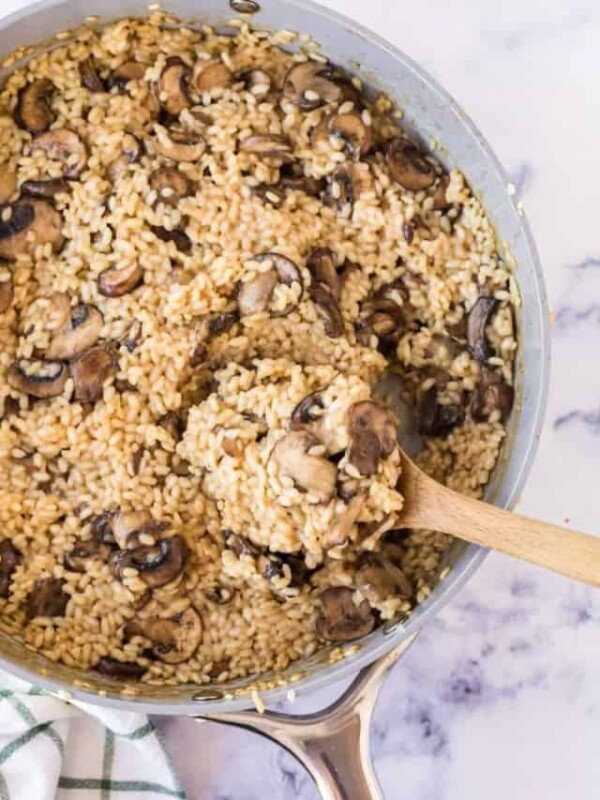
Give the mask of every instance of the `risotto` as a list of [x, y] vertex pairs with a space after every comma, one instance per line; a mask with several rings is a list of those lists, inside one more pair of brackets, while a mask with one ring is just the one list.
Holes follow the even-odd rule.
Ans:
[[150, 17], [83, 31], [10, 73], [0, 94], [0, 627], [54, 661], [120, 678], [163, 684], [219, 682], [285, 668], [329, 642], [351, 641], [385, 621], [407, 615], [432, 590], [450, 540], [439, 533], [402, 528], [401, 464], [394, 417], [378, 387], [391, 370], [401, 382], [402, 401], [413, 409], [423, 446], [416, 460], [427, 472], [458, 491], [480, 496], [498, 459], [512, 400], [515, 283], [488, 218], [458, 170], [449, 171], [402, 129], [400, 115], [386, 97], [365, 93], [359, 80], [331, 64], [314, 48], [286, 49], [293, 37], [239, 25], [235, 36], [164, 25]]

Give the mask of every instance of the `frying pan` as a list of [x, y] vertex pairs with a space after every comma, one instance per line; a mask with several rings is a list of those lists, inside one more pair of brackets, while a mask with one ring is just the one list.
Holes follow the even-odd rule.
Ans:
[[[279, 742], [307, 766], [325, 800], [371, 800], [382, 797], [369, 760], [369, 722], [380, 685], [391, 666], [415, 639], [421, 627], [437, 614], [480, 565], [487, 552], [477, 547], [457, 541], [449, 552], [434, 591], [407, 618], [392, 620], [355, 644], [328, 648], [278, 674], [203, 688], [196, 686], [166, 687], [126, 685], [94, 673], [84, 673], [50, 661], [5, 634], [0, 634], [0, 667], [65, 698], [151, 714], [184, 715], [249, 727]], [[517, 399], [503, 452], [487, 490], [486, 500], [510, 509], [519, 497], [536, 451], [545, 408], [549, 369], [549, 313], [539, 261], [527, 222], [509, 189], [508, 179], [492, 150], [458, 104], [426, 73], [399, 50], [356, 23], [306, 0], [260, 0], [260, 8], [251, 0], [171, 0], [167, 9], [188, 24], [225, 25], [237, 9], [253, 11], [253, 24], [274, 30], [289, 29], [310, 34], [333, 61], [357, 74], [370, 88], [387, 92], [404, 110], [403, 124], [426, 143], [437, 142], [436, 156], [448, 167], [459, 166], [496, 225], [499, 237], [514, 258], [521, 295], [517, 316], [520, 343], [516, 366]], [[95, 5], [88, 0], [42, 0], [0, 21], [0, 55], [7, 56], [18, 48], [33, 47], [35, 52], [56, 43], [55, 35], [77, 28], [93, 12], [102, 16], [97, 24], [126, 15], [142, 15], [149, 9], [142, 0], [99, 0]], [[284, 698], [291, 684], [297, 693], [324, 686], [359, 672], [347, 693], [330, 708], [304, 718], [248, 711], [250, 693], [256, 689], [267, 706]], [[30, 57], [32, 51], [22, 49], [0, 64], [0, 80], [20, 58]]]

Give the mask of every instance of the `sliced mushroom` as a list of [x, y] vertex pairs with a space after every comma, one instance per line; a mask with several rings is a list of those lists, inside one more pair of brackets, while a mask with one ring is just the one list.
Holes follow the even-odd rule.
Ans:
[[500, 421], [505, 422], [511, 412], [514, 401], [514, 390], [508, 384], [500, 373], [488, 369], [484, 369], [472, 401], [471, 412], [474, 419], [479, 422], [487, 421], [496, 411]]
[[325, 247], [316, 247], [309, 254], [306, 265], [315, 282], [322, 283], [328, 286], [334, 298], [338, 300], [341, 293], [341, 281], [336, 269], [334, 252], [329, 248]]
[[464, 408], [456, 404], [440, 404], [438, 397], [438, 388], [434, 385], [424, 393], [420, 401], [418, 415], [419, 419], [418, 430], [419, 434], [424, 436], [441, 437], [447, 436], [455, 427], [464, 421]]
[[319, 440], [306, 430], [297, 430], [287, 434], [279, 440], [273, 449], [272, 455], [282, 474], [288, 476], [299, 486], [317, 497], [320, 503], [328, 503], [332, 498], [335, 492], [337, 476], [337, 467], [322, 456], [310, 455], [310, 450], [320, 444]]
[[340, 210], [344, 210], [347, 206], [351, 206], [359, 199], [361, 195], [372, 190], [373, 186], [371, 174], [367, 165], [347, 163], [339, 166], [332, 172], [328, 179], [325, 201], [331, 205], [335, 205]]
[[437, 176], [435, 168], [415, 144], [408, 140], [399, 138], [391, 141], [386, 149], [386, 161], [392, 179], [408, 190], [415, 191], [426, 189], [434, 183]]
[[155, 643], [153, 654], [165, 663], [172, 664], [177, 664], [185, 662], [193, 656], [201, 642], [203, 626], [199, 615], [193, 608], [189, 608], [181, 614], [169, 619], [158, 618], [134, 619], [127, 624], [126, 631], [128, 635], [141, 635]]
[[230, 530], [224, 530], [223, 535], [227, 548], [233, 551], [238, 558], [245, 556], [255, 557], [259, 555], [259, 550], [246, 538]]
[[357, 606], [354, 601], [354, 589], [340, 586], [324, 590], [320, 595], [321, 611], [317, 624], [317, 632], [322, 638], [332, 641], [349, 641], [363, 636], [371, 632], [375, 626], [375, 619], [369, 604], [365, 599]]
[[285, 162], [279, 167], [280, 178], [277, 185], [282, 189], [300, 191], [312, 197], [319, 197], [325, 188], [325, 181], [322, 179], [317, 179], [304, 174], [302, 163], [295, 161], [289, 162]]
[[52, 198], [59, 194], [71, 191], [71, 186], [65, 178], [53, 178], [42, 180], [30, 180], [24, 181], [21, 185], [21, 190], [23, 194], [29, 195], [35, 197]]
[[88, 572], [90, 559], [99, 558], [103, 561], [107, 561], [114, 549], [108, 544], [92, 539], [88, 540], [78, 540], [70, 551], [64, 555], [64, 566], [69, 570], [74, 572], [83, 573]]
[[330, 65], [314, 61], [308, 61], [297, 64], [290, 69], [285, 77], [283, 88], [284, 96], [291, 102], [304, 110], [310, 110], [326, 103], [336, 103], [340, 101], [342, 96], [342, 88], [332, 80], [333, 70]]
[[262, 69], [257, 68], [244, 72], [235, 79], [243, 83], [245, 89], [258, 98], [264, 98], [270, 91], [272, 86], [273, 80], [270, 74]]
[[86, 145], [78, 134], [66, 128], [54, 129], [41, 134], [34, 139], [30, 149], [32, 153], [43, 152], [49, 159], [61, 162], [63, 169], [63, 178], [75, 179], [82, 173], [86, 166], [88, 157], [88, 153]]
[[80, 304], [71, 309], [70, 318], [66, 327], [60, 329], [54, 336], [45, 354], [46, 358], [52, 360], [70, 360], [76, 357], [95, 344], [99, 339], [103, 324], [103, 316], [95, 306]]
[[117, 512], [111, 511], [105, 511], [102, 513], [94, 516], [90, 519], [92, 538], [96, 543], [103, 544], [107, 544], [112, 547], [117, 545], [113, 532], [113, 522]]
[[64, 617], [66, 612], [66, 607], [71, 597], [63, 591], [66, 582], [62, 579], [50, 577], [37, 581], [25, 600], [25, 610], [27, 621], [29, 621], [36, 617]]
[[376, 336], [380, 343], [379, 349], [387, 352], [390, 345], [397, 343], [406, 326], [406, 321], [402, 309], [396, 302], [383, 296], [376, 296], [367, 301], [361, 308], [362, 315], [355, 325], [358, 340], [367, 347], [371, 345], [371, 336]]
[[108, 82], [110, 88], [117, 87], [120, 89], [124, 89], [130, 81], [141, 80], [144, 76], [146, 68], [143, 64], [134, 60], [130, 60], [125, 62], [120, 66], [111, 72]]
[[357, 469], [362, 476], [369, 476], [375, 474], [380, 460], [390, 456], [397, 444], [396, 426], [390, 411], [383, 406], [372, 401], [361, 401], [350, 406], [347, 413], [347, 425], [350, 442], [348, 450], [348, 462]]
[[14, 572], [22, 560], [22, 554], [7, 537], [0, 541], [0, 598], [5, 599], [9, 597], [11, 580]]
[[114, 515], [111, 521], [111, 529], [115, 540], [121, 549], [133, 549], [144, 543], [139, 539], [144, 534], [152, 536], [165, 530], [166, 526], [164, 523], [156, 521], [147, 510], [139, 510], [131, 512], [121, 512]]
[[192, 250], [192, 242], [189, 236], [181, 228], [177, 228], [170, 230], [161, 226], [150, 226], [152, 231], [157, 237], [160, 240], [164, 242], [174, 242], [178, 250], [188, 255]]
[[132, 549], [119, 552], [113, 556], [113, 570], [117, 577], [121, 577], [124, 568], [133, 568], [137, 570], [142, 580], [151, 588], [159, 588], [176, 579], [184, 569], [187, 551], [181, 536], [176, 535], [170, 538], [161, 540], [155, 545], [142, 545]]
[[345, 509], [335, 520], [331, 526], [324, 534], [322, 544], [324, 549], [332, 557], [340, 557], [343, 549], [348, 543], [367, 498], [366, 493], [362, 492], [353, 497], [348, 504]]
[[0, 277], [0, 314], [5, 313], [11, 307], [14, 297], [14, 286], [12, 277], [10, 274]]
[[328, 285], [324, 283], [312, 283], [310, 289], [310, 295], [315, 305], [318, 314], [322, 320], [324, 325], [326, 335], [330, 338], [335, 339], [343, 335], [345, 329], [343, 317], [340, 310], [338, 302]]
[[62, 393], [68, 377], [68, 371], [66, 366], [61, 362], [26, 359], [20, 359], [12, 364], [7, 373], [8, 384], [14, 389], [39, 399], [45, 399], [54, 397]]
[[321, 143], [328, 145], [332, 136], [342, 141], [347, 152], [353, 157], [358, 159], [367, 154], [373, 146], [373, 138], [370, 126], [365, 124], [360, 114], [356, 110], [341, 114], [337, 113], [324, 118], [319, 125], [314, 128], [311, 137], [311, 143], [316, 149]]
[[200, 94], [217, 89], [223, 89], [229, 87], [233, 81], [233, 75], [227, 66], [219, 59], [214, 59], [210, 60], [198, 60], [194, 68], [191, 82], [194, 89]]
[[277, 284], [290, 286], [295, 283], [299, 284], [300, 290], [298, 298], [293, 302], [288, 303], [284, 309], [269, 312], [272, 317], [280, 317], [289, 314], [298, 304], [302, 295], [303, 283], [301, 273], [295, 264], [289, 259], [277, 253], [265, 253], [254, 256], [252, 260], [261, 263], [270, 262], [271, 268], [264, 272], [259, 272], [251, 279], [241, 283], [238, 294], [238, 308], [241, 316], [247, 316], [263, 312], [269, 309], [269, 305]]
[[93, 669], [99, 673], [107, 677], [118, 679], [133, 680], [140, 680], [146, 671], [146, 668], [134, 662], [121, 661], [108, 656], [103, 656]]
[[480, 296], [468, 314], [467, 321], [467, 341], [470, 351], [475, 359], [481, 362], [484, 362], [493, 355], [493, 350], [487, 338], [486, 329], [490, 322], [492, 317], [498, 306], [498, 301], [496, 298], [487, 296]]
[[287, 136], [276, 134], [263, 134], [251, 136], [243, 140], [240, 144], [240, 151], [256, 155], [262, 158], [269, 158], [280, 159], [286, 161], [293, 159], [293, 150], [292, 145]]
[[97, 346], [88, 350], [71, 363], [71, 371], [75, 388], [75, 399], [82, 404], [95, 403], [103, 397], [103, 386], [106, 381], [117, 369], [117, 364], [114, 354], [102, 346]]
[[0, 221], [0, 257], [9, 260], [16, 260], [19, 255], [31, 255], [38, 246], [49, 244], [54, 252], [59, 251], [65, 241], [62, 232], [62, 218], [59, 212], [48, 202], [40, 199], [23, 199], [10, 206], [11, 212], [9, 219]]
[[159, 99], [168, 114], [176, 117], [191, 104], [188, 92], [188, 87], [191, 70], [180, 57], [176, 56], [167, 59], [166, 64], [162, 71], [158, 81], [158, 87]]
[[209, 601], [218, 605], [224, 605], [230, 602], [233, 597], [235, 592], [232, 588], [217, 584], [203, 590], [204, 594]]
[[14, 115], [15, 122], [20, 128], [24, 128], [34, 135], [45, 132], [55, 120], [55, 115], [50, 105], [50, 99], [57, 87], [47, 78], [37, 79], [23, 87], [19, 93]]
[[259, 198], [267, 204], [275, 208], [280, 208], [285, 201], [285, 194], [281, 189], [274, 185], [270, 184], [262, 184], [251, 189], [253, 195]]
[[12, 169], [6, 168], [3, 166], [0, 170], [0, 206], [8, 203], [17, 190], [17, 178], [16, 171]]
[[137, 137], [130, 133], [125, 133], [121, 147], [121, 155], [109, 163], [106, 169], [108, 178], [113, 182], [126, 172], [129, 166], [139, 162], [144, 152], [144, 147], [142, 142]]
[[444, 174], [440, 179], [435, 189], [433, 196], [433, 210], [440, 211], [446, 210], [452, 206], [452, 203], [447, 200], [447, 192], [450, 181], [448, 174]]
[[155, 128], [156, 132], [156, 150], [158, 154], [176, 162], [192, 162], [200, 159], [206, 149], [206, 141], [201, 135], [173, 127], [168, 129], [158, 124]]
[[174, 206], [178, 204], [179, 200], [191, 194], [192, 190], [190, 182], [184, 173], [175, 167], [164, 166], [156, 170], [150, 175], [149, 180], [150, 187], [156, 194], [156, 202], [161, 202], [167, 205]]
[[298, 430], [321, 422], [324, 414], [324, 405], [321, 391], [315, 391], [306, 396], [294, 409], [291, 416], [290, 425], [290, 430]]
[[105, 87], [97, 69], [94, 57], [90, 55], [78, 64], [79, 73], [82, 85], [93, 93], [100, 93], [105, 91]]
[[175, 441], [179, 441], [182, 437], [185, 427], [180, 415], [175, 412], [169, 412], [158, 420], [157, 424], [168, 432]]
[[106, 270], [101, 273], [98, 279], [98, 289], [101, 294], [107, 297], [120, 297], [132, 291], [138, 287], [143, 279], [143, 270], [138, 262], [133, 262], [127, 266], [120, 268], [113, 267]]
[[411, 597], [413, 592], [412, 587], [406, 576], [400, 568], [379, 554], [369, 553], [362, 556], [355, 578], [357, 588], [370, 604], [376, 605], [391, 597], [399, 595], [407, 599]]

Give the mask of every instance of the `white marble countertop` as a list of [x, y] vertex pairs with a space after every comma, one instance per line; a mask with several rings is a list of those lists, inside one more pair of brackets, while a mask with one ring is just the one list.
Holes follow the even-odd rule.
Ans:
[[[427, 0], [408, 4], [386, 0], [321, 0], [323, 4], [357, 19], [393, 42], [428, 69], [460, 102], [487, 137], [521, 193], [538, 243], [555, 317], [553, 336], [553, 377], [543, 443], [520, 505], [521, 512], [593, 532], [600, 531], [600, 376], [598, 353], [600, 346], [600, 146], [600, 105], [597, 98], [600, 73], [600, 7], [595, 0], [505, 0], [501, 3]], [[565, 800], [596, 800], [600, 784], [600, 593], [501, 556], [492, 554], [469, 584], [427, 629], [389, 677], [376, 713], [373, 740], [376, 767], [388, 800]], [[316, 800], [317, 794], [307, 774], [288, 754], [251, 733], [169, 718], [160, 723], [191, 800]], [[331, 691], [297, 701], [297, 710], [324, 705], [336, 695]], [[22, 5], [28, 0], [2, 0], [3, 13]]]

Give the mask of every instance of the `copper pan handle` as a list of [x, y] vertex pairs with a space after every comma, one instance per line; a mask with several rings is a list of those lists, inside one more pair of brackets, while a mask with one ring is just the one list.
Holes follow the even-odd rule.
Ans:
[[389, 671], [396, 661], [412, 643], [414, 636], [402, 642], [381, 659], [361, 671], [343, 695], [326, 709], [309, 715], [299, 716], [269, 712], [262, 714], [255, 711], [239, 712], [203, 716], [199, 718], [253, 730], [283, 746], [302, 763], [314, 779], [323, 800], [385, 800], [373, 768], [370, 749], [370, 730], [372, 717], [381, 687]]

